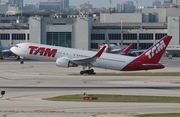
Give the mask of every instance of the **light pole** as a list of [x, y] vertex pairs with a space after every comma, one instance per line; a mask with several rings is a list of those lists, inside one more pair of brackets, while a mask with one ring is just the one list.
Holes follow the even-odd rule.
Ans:
[[123, 21], [122, 20], [126, 18], [120, 18], [121, 24], [121, 47], [123, 44], [123, 27], [122, 23]]
[[23, 0], [20, 1], [21, 7], [21, 16], [22, 18], [22, 14], [23, 4]]

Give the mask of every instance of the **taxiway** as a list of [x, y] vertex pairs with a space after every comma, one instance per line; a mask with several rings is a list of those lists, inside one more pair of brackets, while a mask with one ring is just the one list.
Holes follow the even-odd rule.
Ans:
[[[138, 95], [161, 96], [175, 96], [180, 97], [180, 84], [173, 84], [176, 82], [180, 82], [180, 77], [170, 77], [166, 76], [160, 77], [152, 76], [154, 77], [130, 76], [98, 76], [94, 75], [86, 76], [73, 76], [67, 74], [74, 73], [78, 73], [82, 69], [81, 67], [68, 69], [56, 67], [55, 63], [51, 62], [25, 61], [26, 64], [20, 65], [18, 61], [12, 61], [4, 60], [0, 62], [0, 90], [7, 91], [3, 98], [0, 98], [0, 116], [7, 117], [30, 117], [34, 116], [43, 117], [57, 117], [55, 116], [71, 117], [131, 117], [137, 114], [152, 113], [173, 113], [180, 112], [180, 107], [179, 103], [121, 103], [99, 102], [61, 102], [45, 101], [41, 98], [63, 95], [76, 94], [83, 94], [84, 91], [88, 94], [110, 94], [133, 95]], [[152, 73], [157, 72], [179, 72], [180, 64], [180, 59], [176, 58], [171, 60], [165, 58], [161, 61], [165, 62], [169, 62], [169, 64], [166, 68], [161, 70], [157, 70], [147, 71]], [[119, 73], [119, 71], [115, 71], [99, 69], [95, 68], [96, 72], [112, 72]]]

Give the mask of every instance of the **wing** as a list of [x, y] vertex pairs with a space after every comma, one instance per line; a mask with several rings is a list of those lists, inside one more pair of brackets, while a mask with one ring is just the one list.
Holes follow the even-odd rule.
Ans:
[[12, 46], [5, 46], [4, 48], [3, 46], [1, 52], [6, 53], [11, 53], [11, 50], [10, 50]]
[[101, 51], [100, 49], [98, 53], [97, 51], [97, 54], [91, 57], [87, 57], [81, 58], [70, 59], [70, 61], [76, 64], [84, 66], [92, 66], [92, 63], [96, 61], [96, 59], [100, 57], [104, 51], [106, 47], [105, 45], [102, 49], [101, 47]]
[[6, 53], [11, 52], [10, 49], [5, 49], [7, 50], [3, 50], [0, 52]]

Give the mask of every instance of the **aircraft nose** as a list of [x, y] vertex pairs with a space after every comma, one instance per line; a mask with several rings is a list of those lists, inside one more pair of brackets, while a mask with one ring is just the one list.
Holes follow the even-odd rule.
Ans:
[[12, 47], [10, 48], [11, 52], [15, 53], [15, 47]]

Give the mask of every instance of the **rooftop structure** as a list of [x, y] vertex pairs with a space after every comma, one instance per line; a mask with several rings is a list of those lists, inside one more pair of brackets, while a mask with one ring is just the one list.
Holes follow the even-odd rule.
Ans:
[[117, 11], [131, 11], [135, 10], [134, 2], [130, 0], [126, 1], [125, 3], [117, 4]]
[[89, 2], [87, 3], [85, 3], [80, 5], [80, 9], [84, 11], [90, 11], [88, 10], [93, 8], [93, 4], [92, 6]]
[[161, 1], [159, 0], [154, 0], [152, 4], [152, 7], [158, 6], [156, 7], [161, 7]]
[[6, 14], [6, 12], [8, 8], [8, 4], [6, 3], [0, 3], [0, 14]]
[[69, 10], [69, 0], [49, 0], [47, 1], [40, 1], [39, 4], [39, 9], [41, 10], [45, 10], [56, 11]]
[[20, 6], [15, 4], [12, 4], [8, 6], [8, 11], [7, 9], [6, 15], [12, 15], [21, 14], [22, 13], [21, 8]]
[[166, 8], [171, 6], [172, 2], [172, 0], [164, 0], [164, 3], [162, 5], [163, 7], [167, 7]]
[[180, 5], [180, 0], [172, 0], [172, 4], [179, 5]]

